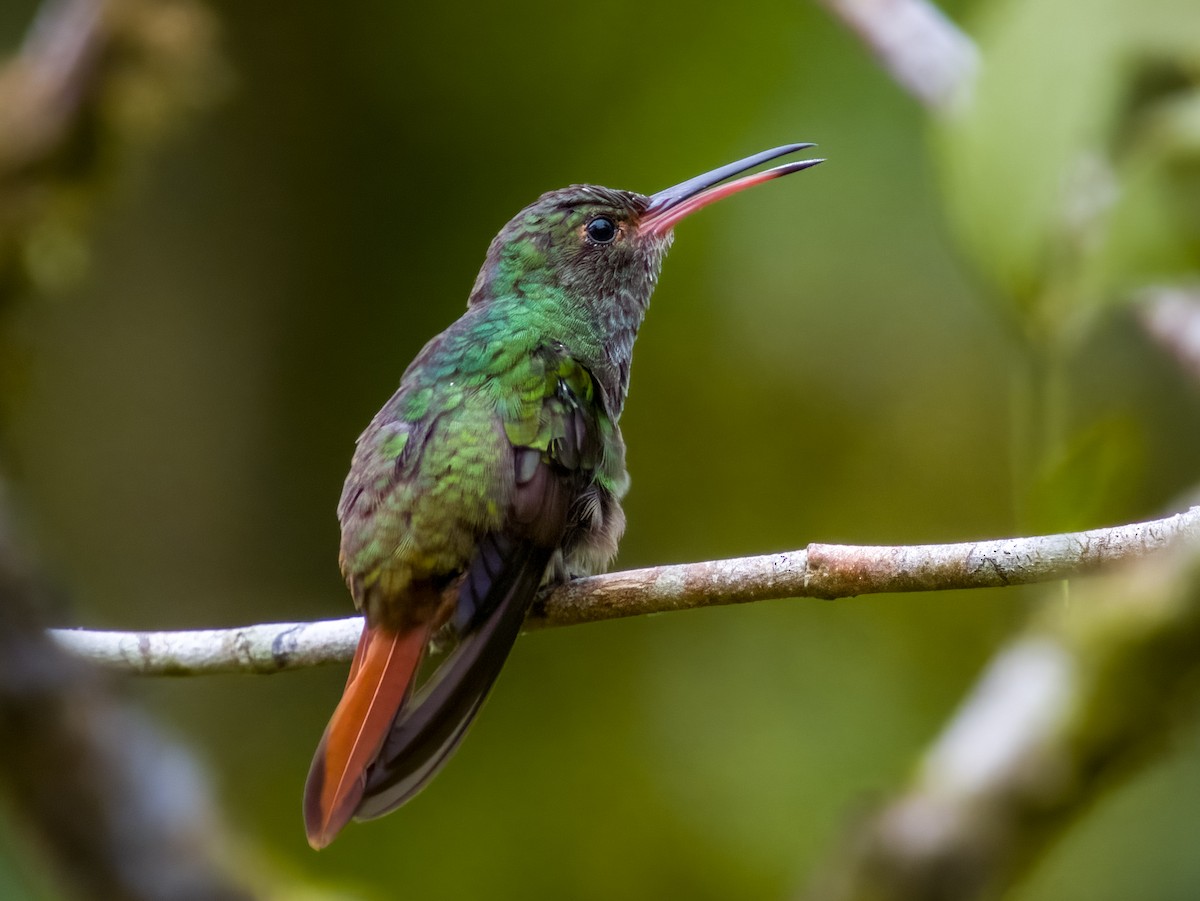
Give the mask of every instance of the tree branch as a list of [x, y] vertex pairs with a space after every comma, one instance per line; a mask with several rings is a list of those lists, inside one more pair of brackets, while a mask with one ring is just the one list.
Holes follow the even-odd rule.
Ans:
[[53, 0], [44, 5], [18, 53], [0, 71], [0, 310], [27, 287], [55, 289], [77, 277], [86, 258], [84, 230], [99, 187], [119, 163], [212, 100], [225, 81], [225, 70], [216, 48], [216, 20], [195, 0]]
[[1046, 605], [1025, 633], [998, 654], [922, 760], [907, 789], [857, 824], [807, 897], [812, 901], [972, 901], [1003, 896], [1068, 824], [1118, 778], [1169, 747], [1162, 737], [1182, 709], [1194, 711], [1196, 678], [1200, 675], [1200, 544], [1192, 543], [1162, 558], [1137, 564], [1112, 577], [1074, 590], [1070, 606]]
[[[994, 587], [1050, 581], [1090, 572], [1104, 565], [1144, 557], [1187, 535], [1200, 542], [1200, 506], [1187, 512], [1148, 522], [1075, 533], [944, 545], [873, 547], [814, 544], [803, 550], [769, 555], [635, 570], [576, 580], [547, 593], [532, 607], [526, 628], [560, 626], [668, 611], [794, 597], [833, 599], [861, 594]], [[266, 624], [230, 629], [170, 632], [121, 632], [54, 630], [55, 640], [77, 654], [116, 669], [146, 675], [193, 675], [234, 672], [267, 673], [349, 660], [361, 629], [360, 617], [332, 621]]]
[[972, 40], [955, 26], [935, 5], [925, 0], [819, 0], [869, 47], [881, 65], [895, 81], [931, 111], [942, 114], [951, 113], [966, 103], [979, 65], [979, 53]]
[[1187, 374], [1200, 384], [1200, 287], [1192, 286], [1150, 288], [1143, 292], [1138, 308], [1139, 318], [1144, 329], [1160, 346], [1174, 357]]

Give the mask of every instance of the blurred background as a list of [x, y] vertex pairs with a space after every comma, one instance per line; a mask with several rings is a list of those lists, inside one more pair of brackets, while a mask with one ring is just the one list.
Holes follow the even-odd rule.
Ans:
[[[212, 106], [116, 177], [86, 242], [73, 245], [5, 324], [4, 445], [28, 531], [72, 603], [61, 623], [121, 629], [206, 627], [348, 615], [352, 605], [338, 574], [335, 505], [356, 438], [423, 343], [459, 315], [491, 236], [542, 191], [582, 181], [647, 192], [784, 141], [815, 140], [827, 165], [725, 202], [682, 224], [639, 341], [623, 426], [633, 480], [619, 568], [794, 549], [812, 541], [906, 545], [1093, 527], [1149, 517], [1176, 505], [1200, 474], [1200, 390], [1140, 326], [1135, 300], [1146, 287], [1188, 283], [1200, 262], [1200, 9], [1185, 0], [957, 0], [943, 6], [978, 42], [987, 62], [969, 110], [938, 125], [816, 4], [763, 0], [708, 14], [685, 2], [498, 5], [293, 3], [280, 7], [214, 1], [224, 59]], [[296, 885], [357, 898], [782, 898], [797, 890], [863, 804], [900, 782], [987, 659], [1036, 604], [1061, 603], [1053, 591], [1013, 589], [845, 600], [775, 602], [541, 632], [521, 639], [485, 711], [447, 770], [403, 811], [348, 832], [320, 855], [305, 844], [299, 802], [310, 757], [345, 680], [341, 666], [282, 675], [131, 681], [125, 687], [200, 756], [228, 812], [245, 865], [283, 874]], [[1013, 896], [1028, 901], [1197, 897], [1200, 867], [1190, 829], [1200, 805], [1200, 729], [1181, 721], [1165, 761], [1118, 787], [1054, 848]], [[9, 0], [0, 9], [0, 49], [15, 51], [38, 4]], [[0, 848], [7, 897], [34, 897], [26, 864]]]

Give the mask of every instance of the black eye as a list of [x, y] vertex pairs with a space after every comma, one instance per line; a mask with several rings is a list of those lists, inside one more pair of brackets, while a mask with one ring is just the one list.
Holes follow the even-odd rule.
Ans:
[[601, 216], [590, 221], [585, 228], [589, 239], [598, 244], [607, 244], [612, 242], [617, 234], [617, 228], [611, 219]]

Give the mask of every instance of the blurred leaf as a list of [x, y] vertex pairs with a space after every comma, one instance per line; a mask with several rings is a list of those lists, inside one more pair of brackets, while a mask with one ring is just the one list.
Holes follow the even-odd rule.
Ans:
[[1180, 89], [1195, 77], [1194, 63], [1200, 59], [1200, 4], [1179, 0], [1104, 0], [1083, 4], [1070, 0], [1012, 0], [989, 7], [977, 30], [985, 61], [974, 104], [960, 119], [946, 124], [937, 135], [946, 201], [963, 243], [982, 270], [995, 282], [1030, 334], [1057, 333], [1076, 313], [1139, 281], [1196, 266], [1195, 235], [1179, 234], [1180, 222], [1171, 204], [1172, 167], [1186, 142], [1175, 141], [1174, 163], [1143, 138], [1147, 128], [1179, 137], [1189, 133], [1183, 116], [1173, 131], [1145, 114], [1144, 106], [1161, 102], [1161, 97], [1139, 98], [1137, 89], [1146, 72], [1175, 67], [1182, 75]]

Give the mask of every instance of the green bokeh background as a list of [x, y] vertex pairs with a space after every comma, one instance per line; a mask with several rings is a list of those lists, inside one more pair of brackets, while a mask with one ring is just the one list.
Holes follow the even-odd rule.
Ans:
[[[233, 76], [224, 102], [122, 177], [100, 215], [84, 281], [25, 305], [14, 327], [28, 370], [9, 433], [32, 532], [75, 604], [66, 621], [112, 628], [178, 628], [343, 616], [351, 605], [337, 573], [335, 504], [354, 440], [423, 343], [460, 313], [489, 239], [515, 211], [547, 189], [586, 181], [649, 192], [768, 145], [816, 140], [827, 165], [723, 203], [681, 226], [639, 343], [624, 427], [633, 479], [621, 568], [789, 549], [814, 541], [911, 544], [1110, 524], [1158, 513], [1196, 480], [1200, 448], [1200, 394], [1137, 327], [1118, 290], [1196, 264], [1195, 242], [1159, 264], [1067, 280], [1088, 297], [1037, 305], [1047, 277], [1026, 266], [1040, 221], [1002, 179], [1039, 185], [1039, 125], [1096, 100], [1079, 133], [1113, 128], [1123, 91], [1119, 65], [1066, 66], [1063, 92], [1017, 84], [996, 117], [940, 130], [818, 6], [780, 0], [709, 9], [674, 0], [596, 4], [248, 4], [222, 0], [218, 11]], [[350, 830], [319, 856], [304, 844], [299, 798], [310, 755], [345, 680], [341, 667], [278, 676], [131, 682], [128, 687], [203, 759], [251, 866], [358, 898], [781, 898], [796, 890], [865, 803], [899, 782], [990, 655], [1033, 605], [1059, 602], [1053, 590], [1010, 590], [761, 604], [550, 631], [523, 637], [468, 741], [436, 782], [399, 814]], [[1193, 827], [1200, 804], [1200, 733], [1183, 724], [1165, 761], [1115, 792], [1057, 847], [1016, 895], [1029, 901], [1196, 898], [1200, 888]], [[1011, 71], [1057, 73], [1060, 45], [1085, 50], [1115, 30], [1079, 28], [1094, 4], [1054, 0], [1071, 37], [1036, 42], [1011, 23], [1037, 4], [946, 4]], [[12, 0], [0, 12], [0, 46], [14, 48], [35, 4]], [[1028, 407], [1054, 407], [1032, 432], [1021, 427]], [[1008, 199], [1027, 233], [1005, 237]]]

